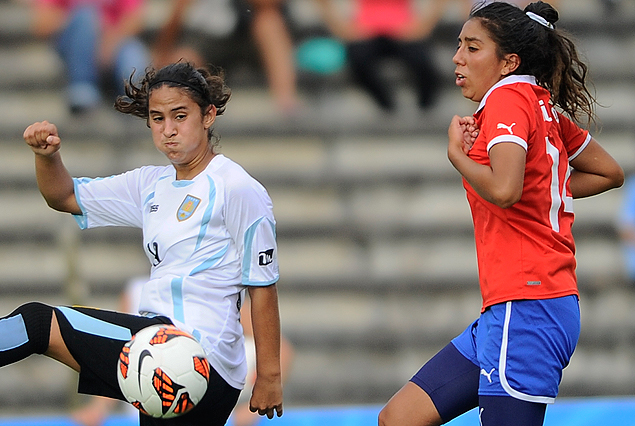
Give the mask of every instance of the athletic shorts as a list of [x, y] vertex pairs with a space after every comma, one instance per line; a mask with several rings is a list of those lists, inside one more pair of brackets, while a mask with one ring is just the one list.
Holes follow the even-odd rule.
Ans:
[[[63, 339], [71, 354], [80, 366], [78, 391], [85, 394], [103, 396], [126, 401], [119, 388], [117, 377], [117, 364], [122, 347], [138, 331], [151, 325], [160, 324], [172, 324], [170, 319], [162, 316], [146, 317], [86, 307], [56, 307], [55, 312]], [[232, 387], [211, 367], [209, 385], [205, 396], [194, 409], [184, 415], [171, 419], [156, 419], [140, 413], [140, 426], [162, 425], [223, 426], [236, 403], [240, 390]]]
[[563, 369], [567, 366], [576, 346], [580, 331], [580, 316], [578, 298], [574, 295], [553, 299], [511, 301], [489, 307], [479, 318], [419, 370], [411, 380], [429, 394], [445, 422], [478, 405], [478, 396], [509, 396], [526, 402], [543, 403], [552, 403], [557, 395]]

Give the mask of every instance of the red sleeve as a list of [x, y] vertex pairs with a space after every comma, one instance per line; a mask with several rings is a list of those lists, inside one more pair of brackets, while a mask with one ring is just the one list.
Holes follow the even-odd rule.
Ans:
[[535, 126], [532, 113], [534, 109], [532, 105], [523, 93], [512, 86], [503, 86], [493, 91], [487, 100], [486, 112], [483, 117], [483, 122], [480, 124], [482, 133], [485, 132], [488, 151], [494, 144], [502, 142], [512, 142], [520, 145], [527, 149], [527, 144], [530, 139], [530, 135]]
[[558, 113], [558, 119], [562, 140], [565, 146], [569, 160], [575, 158], [586, 146], [591, 137], [588, 131], [582, 129], [568, 118], [559, 112]]

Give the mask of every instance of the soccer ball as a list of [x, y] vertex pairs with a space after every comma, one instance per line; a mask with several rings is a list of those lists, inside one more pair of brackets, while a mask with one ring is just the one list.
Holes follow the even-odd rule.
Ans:
[[143, 329], [134, 335], [130, 341], [125, 344], [120, 354], [117, 367], [117, 376], [120, 389], [127, 400], [144, 414], [159, 418], [172, 418], [188, 412], [203, 398], [208, 386], [210, 368], [203, 349], [197, 340], [188, 333], [170, 325], [154, 325]]

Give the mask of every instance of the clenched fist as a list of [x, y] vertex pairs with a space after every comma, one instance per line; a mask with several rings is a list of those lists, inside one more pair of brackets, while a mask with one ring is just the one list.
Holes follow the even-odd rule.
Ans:
[[34, 153], [46, 156], [50, 156], [59, 150], [61, 146], [61, 141], [59, 137], [57, 127], [53, 124], [46, 121], [37, 122], [27, 127], [23, 135], [24, 140], [30, 147]]

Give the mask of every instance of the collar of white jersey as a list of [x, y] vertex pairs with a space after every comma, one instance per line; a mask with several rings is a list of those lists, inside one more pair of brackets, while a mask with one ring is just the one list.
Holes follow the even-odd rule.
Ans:
[[530, 75], [510, 75], [500, 80], [494, 85], [489, 89], [481, 101], [478, 108], [476, 112], [480, 111], [485, 105], [487, 99], [490, 94], [496, 89], [503, 86], [511, 84], [522, 83], [537, 85], [535, 77]]
[[[204, 175], [206, 171], [216, 170], [221, 167], [224, 162], [227, 158], [223, 154], [217, 153], [213, 157], [203, 170], [198, 174], [190, 179], [184, 180], [182, 182], [191, 182], [195, 180], [199, 176]], [[176, 183], [177, 181], [176, 176], [177, 172], [174, 166], [166, 166], [167, 174], [164, 176], [166, 177], [170, 176]]]

